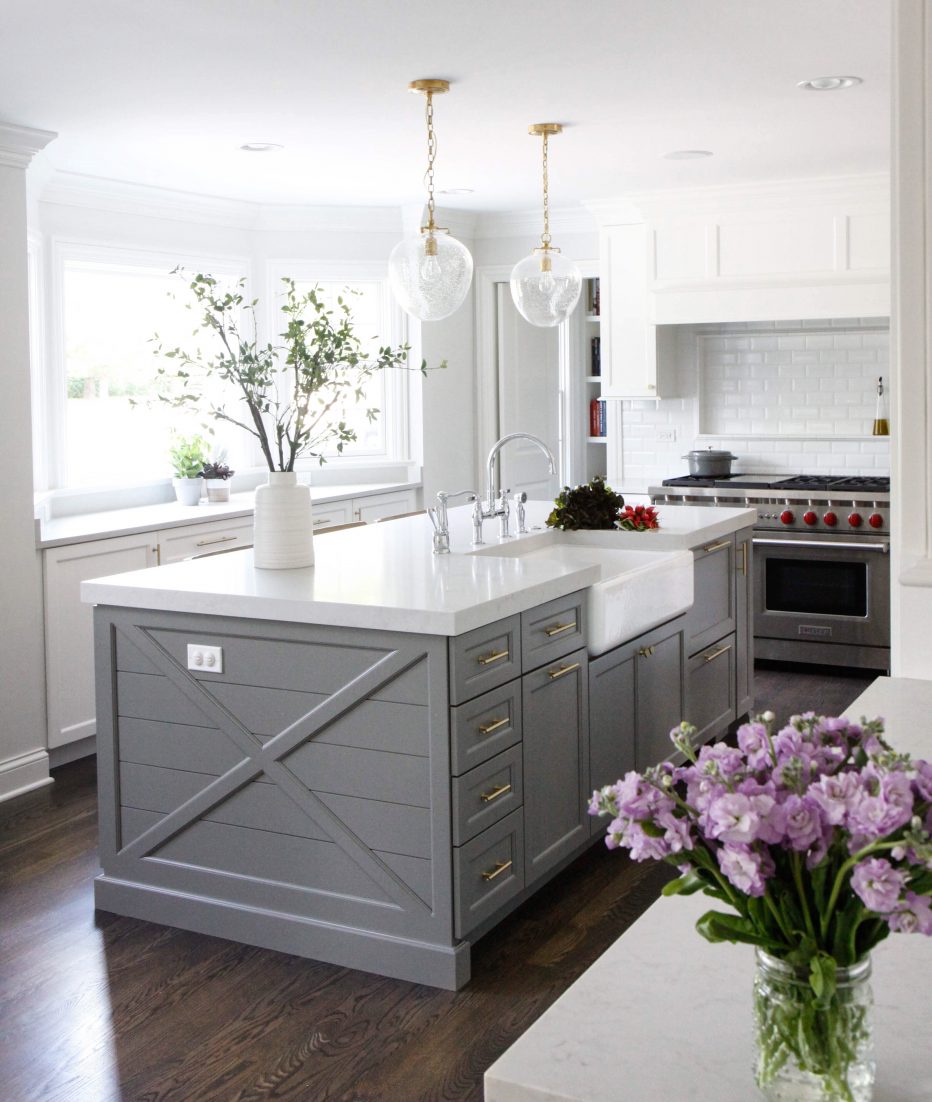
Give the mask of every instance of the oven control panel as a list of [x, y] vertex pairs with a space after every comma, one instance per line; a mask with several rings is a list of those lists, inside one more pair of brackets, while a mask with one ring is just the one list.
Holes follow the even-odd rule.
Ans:
[[889, 506], [886, 502], [866, 501], [831, 502], [799, 501], [776, 502], [757, 505], [757, 529], [798, 531], [813, 533], [822, 532], [828, 535], [885, 535], [889, 533]]

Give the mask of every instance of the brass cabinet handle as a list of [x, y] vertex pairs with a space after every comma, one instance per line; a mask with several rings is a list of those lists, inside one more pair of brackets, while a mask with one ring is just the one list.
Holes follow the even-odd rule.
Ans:
[[554, 637], [566, 631], [575, 629], [577, 625], [575, 619], [573, 622], [566, 624], [558, 624], [550, 628], [544, 629], [545, 633], [549, 637]]
[[732, 540], [725, 540], [714, 544], [703, 547], [702, 550], [705, 553], [715, 552], [732, 546]]
[[331, 521], [329, 517], [320, 518], [314, 519], [312, 523], [314, 527], [325, 525], [329, 525]]
[[512, 790], [512, 783], [506, 783], [495, 788], [486, 793], [482, 793], [480, 797], [483, 803], [490, 803]]
[[574, 664], [562, 666], [555, 670], [548, 671], [548, 678], [551, 680], [555, 680], [564, 676], [569, 673], [581, 668], [579, 662], [572, 663]]
[[639, 656], [646, 657], [650, 656], [654, 653], [655, 647], [652, 645], [639, 648], [637, 652]]
[[726, 644], [717, 650], [709, 654], [703, 656], [705, 662], [710, 662], [731, 650], [731, 644]]
[[509, 651], [506, 649], [501, 651], [493, 651], [487, 655], [481, 656], [477, 660], [479, 665], [486, 666], [509, 656]]
[[511, 859], [504, 861], [498, 861], [493, 869], [481, 872], [482, 879], [489, 881], [493, 880], [513, 866], [513, 863]]
[[487, 735], [504, 726], [508, 725], [511, 717], [506, 717], [478, 725], [478, 730], [481, 735]]
[[223, 543], [231, 541], [235, 541], [238, 537], [235, 535], [227, 535], [214, 538], [197, 540], [195, 546], [200, 547]]
[[748, 573], [748, 541], [745, 541], [740, 544], [741, 556], [741, 560], [740, 571], [741, 575], [746, 577]]

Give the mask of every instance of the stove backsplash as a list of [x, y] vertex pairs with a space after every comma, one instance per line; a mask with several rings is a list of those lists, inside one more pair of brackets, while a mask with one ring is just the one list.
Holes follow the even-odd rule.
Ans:
[[[693, 448], [727, 448], [740, 458], [733, 469], [746, 472], [889, 474], [890, 463], [889, 438], [872, 436], [878, 375], [889, 381], [889, 318], [863, 318], [791, 322], [754, 322], [676, 327], [676, 363], [661, 366], [675, 373], [675, 398], [654, 402], [622, 401], [623, 487], [633, 492], [688, 471], [683, 455]], [[674, 429], [675, 442], [658, 440]]]

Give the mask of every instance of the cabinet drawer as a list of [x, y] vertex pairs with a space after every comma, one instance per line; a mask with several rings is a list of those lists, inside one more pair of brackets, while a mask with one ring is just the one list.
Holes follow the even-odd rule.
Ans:
[[694, 604], [687, 614], [687, 642], [688, 654], [693, 655], [735, 630], [736, 616], [735, 540], [732, 535], [694, 549]]
[[687, 718], [699, 731], [695, 737], [697, 744], [722, 734], [736, 717], [735, 687], [736, 683], [736, 635], [731, 634], [706, 648], [689, 660], [687, 672]]
[[517, 745], [507, 750], [453, 781], [452, 796], [453, 828], [453, 845], [462, 845], [521, 805], [523, 801], [521, 756], [521, 746]]
[[521, 672], [520, 617], [515, 615], [456, 637], [451, 641], [450, 664], [451, 704], [459, 704], [518, 676]]
[[454, 862], [455, 936], [462, 938], [520, 893], [524, 886], [524, 833], [521, 809], [517, 809], [460, 848], [454, 849]]
[[321, 532], [332, 526], [350, 523], [353, 519], [350, 500], [332, 501], [313, 506], [312, 511], [313, 518], [312, 523], [315, 532]]
[[182, 527], [160, 531], [158, 537], [160, 565], [204, 555], [218, 551], [252, 547], [253, 541], [253, 517], [248, 517], [193, 524]]
[[546, 603], [523, 613], [521, 619], [522, 661], [525, 673], [581, 647], [586, 644], [585, 618], [585, 590]]
[[451, 768], [455, 777], [462, 774], [520, 741], [522, 729], [521, 684], [518, 678], [451, 710]]

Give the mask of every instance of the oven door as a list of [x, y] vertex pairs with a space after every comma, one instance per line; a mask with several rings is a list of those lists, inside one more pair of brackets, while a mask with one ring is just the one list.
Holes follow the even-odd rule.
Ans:
[[[812, 660], [812, 644], [833, 644], [846, 649], [839, 661], [854, 665], [873, 665], [857, 660], [856, 648], [890, 648], [890, 591], [889, 542], [881, 538], [858, 541], [814, 539], [806, 534], [782, 533], [778, 536], [754, 536], [755, 598], [754, 621], [755, 640], [762, 640], [759, 655], [795, 659], [792, 647], [767, 648], [767, 639], [799, 643], [798, 658], [802, 661]], [[865, 654], [865, 658], [885, 658], [884, 665], [888, 665], [888, 656]]]

